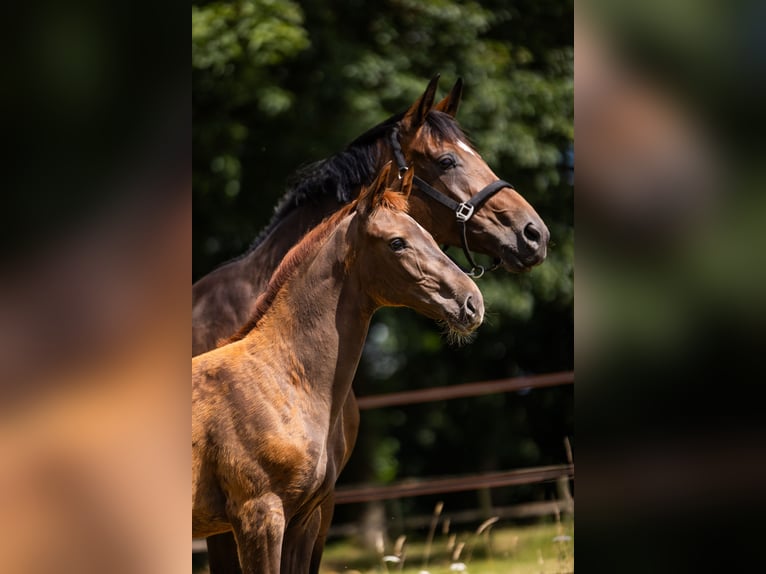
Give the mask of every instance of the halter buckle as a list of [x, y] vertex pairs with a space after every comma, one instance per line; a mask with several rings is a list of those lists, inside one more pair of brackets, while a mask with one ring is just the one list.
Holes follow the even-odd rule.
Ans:
[[458, 205], [455, 212], [456, 218], [459, 222], [467, 222], [472, 216], [474, 212], [474, 206], [471, 204], [465, 202]]
[[478, 279], [482, 277], [485, 273], [485, 269], [483, 266], [479, 265], [473, 268], [466, 274], [474, 279]]

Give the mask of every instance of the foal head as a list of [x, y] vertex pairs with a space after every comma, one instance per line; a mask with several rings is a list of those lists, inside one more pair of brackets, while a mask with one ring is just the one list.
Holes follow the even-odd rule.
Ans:
[[[481, 293], [473, 281], [443, 253], [431, 235], [407, 213], [407, 202], [412, 186], [413, 170], [407, 171], [401, 179], [396, 178], [394, 170], [389, 163], [381, 172], [373, 184], [363, 190], [356, 204], [357, 217], [350, 231], [354, 247], [354, 261], [367, 292], [376, 306], [406, 306], [428, 317], [445, 323], [453, 334], [467, 335], [477, 328], [483, 320], [484, 306]], [[396, 183], [390, 188], [389, 181], [392, 177]]]

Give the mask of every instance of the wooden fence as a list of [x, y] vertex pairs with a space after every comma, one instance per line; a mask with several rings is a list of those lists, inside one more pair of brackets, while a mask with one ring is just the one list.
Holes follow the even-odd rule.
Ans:
[[452, 385], [377, 395], [357, 397], [358, 406], [361, 410], [444, 400], [531, 389], [570, 384], [574, 384], [574, 371], [564, 371], [554, 373], [516, 377], [497, 380]]
[[409, 479], [385, 485], [337, 487], [336, 492], [336, 504], [344, 504], [445, 493], [518, 485], [557, 481], [561, 476], [574, 477], [574, 465], [566, 464], [507, 471], [487, 472], [478, 474], [424, 479]]

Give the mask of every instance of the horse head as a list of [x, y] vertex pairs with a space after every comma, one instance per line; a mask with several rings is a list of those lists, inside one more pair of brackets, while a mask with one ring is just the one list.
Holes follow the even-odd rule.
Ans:
[[477, 267], [470, 254], [472, 250], [495, 257], [498, 263], [510, 271], [526, 271], [545, 260], [550, 234], [548, 228], [530, 204], [508, 183], [499, 179], [468, 140], [454, 119], [462, 97], [463, 83], [459, 79], [445, 98], [434, 105], [438, 75], [431, 80], [424, 92], [403, 115], [392, 131], [391, 142], [394, 158], [401, 172], [413, 167], [418, 175], [414, 179], [416, 189], [410, 201], [410, 213], [428, 228], [439, 243], [462, 246], [470, 263]]

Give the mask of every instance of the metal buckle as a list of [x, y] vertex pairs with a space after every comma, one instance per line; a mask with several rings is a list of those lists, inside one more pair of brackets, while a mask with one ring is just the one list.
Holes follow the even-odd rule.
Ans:
[[401, 180], [403, 176], [403, 173], [409, 170], [409, 167], [405, 165], [398, 168], [398, 179], [400, 179]]
[[462, 203], [457, 206], [455, 213], [457, 220], [460, 222], [466, 222], [470, 219], [474, 212], [474, 206], [468, 203]]
[[466, 274], [473, 278], [477, 279], [481, 278], [485, 273], [485, 269], [483, 266], [479, 265], [471, 269], [472, 270]]

